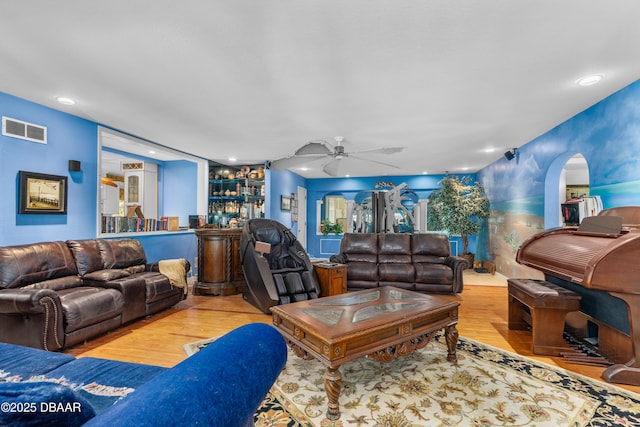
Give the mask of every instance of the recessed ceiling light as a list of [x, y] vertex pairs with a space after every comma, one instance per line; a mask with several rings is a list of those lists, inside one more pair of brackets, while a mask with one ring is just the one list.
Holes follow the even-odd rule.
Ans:
[[238, 161], [237, 160], [237, 158], [233, 157], [229, 157], [228, 160], [232, 162]]
[[56, 98], [57, 102], [58, 102], [64, 105], [75, 105], [76, 101], [70, 98], [61, 96]]
[[300, 170], [302, 171], [306, 171], [309, 169], [306, 167], [300, 167]]
[[600, 82], [603, 78], [603, 74], [594, 74], [590, 75], [584, 76], [575, 81], [580, 86], [589, 86], [594, 85]]
[[151, 150], [147, 153], [151, 154], [155, 154], [156, 152], [153, 150]]
[[496, 148], [487, 148], [483, 151], [487, 153], [492, 153], [496, 151]]

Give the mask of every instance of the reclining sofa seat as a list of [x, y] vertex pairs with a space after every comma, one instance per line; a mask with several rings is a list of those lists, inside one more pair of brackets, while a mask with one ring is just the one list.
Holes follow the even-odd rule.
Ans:
[[468, 263], [460, 257], [451, 256], [448, 238], [445, 234], [417, 233], [412, 234], [406, 233], [348, 233], [343, 236], [340, 248], [340, 253], [331, 257], [331, 261], [347, 265], [347, 290], [371, 289], [380, 286], [391, 286], [428, 293], [457, 293], [462, 292], [463, 285], [462, 274]]
[[[84, 282], [91, 286], [112, 288], [118, 290], [123, 296], [126, 302], [122, 314], [122, 323], [126, 323], [132, 320], [152, 314], [175, 304], [184, 298], [184, 293], [182, 289], [172, 286], [169, 279], [158, 272], [157, 264], [147, 264], [146, 255], [142, 246], [137, 239], [88, 239], [86, 240], [70, 240], [66, 243], [71, 250], [78, 266], [78, 273]], [[187, 264], [184, 270], [190, 269]]]
[[0, 317], [2, 341], [54, 351], [81, 342], [90, 337], [117, 328], [121, 323], [121, 316], [124, 306], [124, 298], [118, 290], [101, 287], [87, 286], [79, 276], [74, 259], [65, 242], [57, 241], [0, 248]]
[[[242, 233], [240, 247], [242, 266], [247, 282], [247, 289], [243, 294], [243, 298], [265, 313], [270, 314], [269, 308], [278, 304], [287, 304], [293, 302], [318, 298], [320, 289], [313, 266], [306, 252], [293, 233], [286, 227], [277, 221], [262, 218], [250, 220], [246, 223]], [[259, 246], [266, 249], [255, 248], [257, 241]]]

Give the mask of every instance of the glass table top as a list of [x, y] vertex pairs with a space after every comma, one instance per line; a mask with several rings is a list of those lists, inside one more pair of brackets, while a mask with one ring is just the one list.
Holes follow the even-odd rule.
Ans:
[[[324, 300], [313, 302], [306, 307], [301, 309], [302, 312], [329, 326], [336, 326], [348, 312], [350, 323], [355, 323], [406, 310], [410, 310], [419, 307], [421, 302], [430, 301], [430, 297], [426, 295], [410, 294], [394, 288], [385, 292], [378, 290], [370, 292], [358, 292]], [[366, 305], [359, 309], [353, 306]], [[370, 304], [378, 300], [378, 304]]]

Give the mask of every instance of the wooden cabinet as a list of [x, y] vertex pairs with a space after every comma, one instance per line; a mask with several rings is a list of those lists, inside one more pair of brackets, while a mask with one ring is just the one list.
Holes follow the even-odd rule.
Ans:
[[321, 289], [321, 297], [337, 295], [347, 292], [347, 265], [342, 264], [323, 262], [313, 264]]
[[121, 164], [124, 174], [124, 186], [125, 210], [131, 207], [139, 207], [145, 218], [157, 218], [158, 208], [158, 171], [157, 164], [146, 162], [129, 162]]
[[199, 229], [194, 231], [198, 238], [198, 281], [194, 286], [193, 291], [194, 295], [231, 295], [239, 293], [246, 289], [246, 284], [242, 270], [240, 255], [240, 245], [241, 229]]

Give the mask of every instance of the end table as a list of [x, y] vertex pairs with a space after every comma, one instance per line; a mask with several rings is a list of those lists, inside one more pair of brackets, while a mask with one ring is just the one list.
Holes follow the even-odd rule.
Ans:
[[321, 288], [321, 297], [337, 295], [342, 294], [347, 292], [347, 265], [330, 262], [319, 262], [314, 264], [314, 268]]

